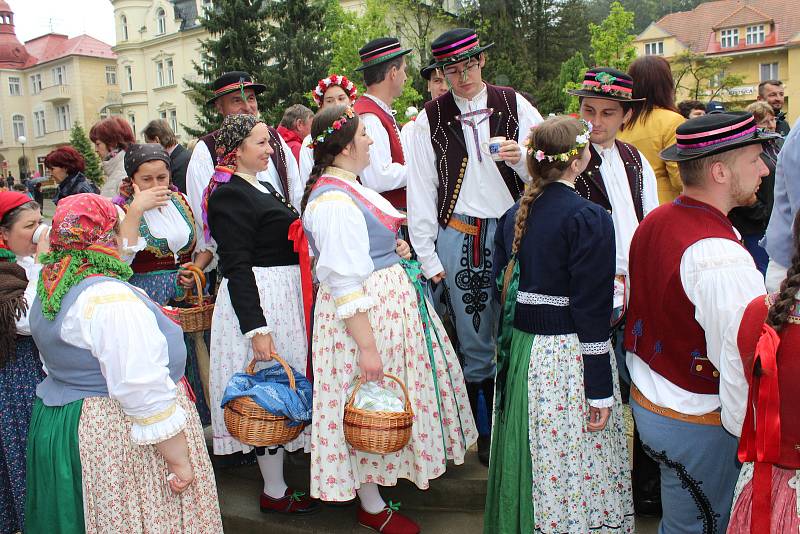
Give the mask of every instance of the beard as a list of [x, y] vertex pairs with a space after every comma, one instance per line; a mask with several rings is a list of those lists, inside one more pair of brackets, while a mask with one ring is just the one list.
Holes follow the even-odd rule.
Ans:
[[760, 178], [755, 186], [747, 188], [744, 187], [742, 178], [737, 174], [732, 182], [731, 189], [731, 195], [737, 207], [738, 206], [751, 206], [756, 203], [758, 199], [756, 193], [761, 183]]

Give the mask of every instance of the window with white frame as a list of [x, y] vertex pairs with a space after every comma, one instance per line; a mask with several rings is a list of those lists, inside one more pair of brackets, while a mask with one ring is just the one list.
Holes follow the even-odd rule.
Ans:
[[55, 107], [57, 126], [57, 130], [67, 130], [71, 128], [70, 112], [69, 105], [61, 105]]
[[764, 43], [765, 39], [765, 25], [755, 25], [753, 26], [748, 26], [746, 29], [746, 44], [749, 45], [760, 44]]
[[53, 85], [62, 85], [66, 84], [66, 70], [65, 66], [57, 66], [52, 69], [52, 73]]
[[11, 96], [21, 96], [21, 82], [19, 77], [8, 77], [9, 87], [9, 92]]
[[166, 82], [168, 85], [172, 85], [175, 83], [174, 78], [174, 64], [173, 59], [169, 58], [164, 61], [166, 74]]
[[165, 12], [163, 8], [159, 8], [156, 12], [157, 26], [157, 35], [162, 35], [166, 33], [166, 16]]
[[116, 74], [117, 76], [116, 66], [106, 66], [105, 71], [107, 85], [116, 85], [117, 83]]
[[664, 55], [664, 45], [663, 41], [658, 41], [656, 42], [645, 43], [645, 55]]
[[127, 85], [127, 89], [130, 91], [134, 90], [133, 89], [133, 82], [132, 67], [128, 65], [124, 67], [126, 77]]
[[177, 116], [176, 109], [169, 109], [168, 112], [168, 120], [171, 128], [177, 136], [178, 129]]
[[3, 126], [2, 117], [0, 117], [0, 144], [4, 143], [3, 142]]
[[128, 31], [127, 18], [124, 14], [120, 18], [122, 41], [127, 41], [128, 39]]
[[134, 134], [135, 139], [137, 135], [137, 131], [135, 114], [131, 113], [129, 114], [128, 115], [128, 121], [131, 127]]
[[24, 116], [17, 114], [12, 115], [12, 129], [14, 140], [17, 140], [21, 136], [25, 136], [25, 125]]
[[47, 132], [46, 130], [45, 115], [43, 110], [33, 111], [34, 131], [36, 137], [43, 137]]
[[32, 89], [33, 94], [39, 94], [42, 90], [42, 83], [41, 74], [35, 74], [30, 77]]
[[720, 34], [721, 36], [720, 42], [722, 48], [730, 48], [738, 46], [739, 42], [739, 32], [737, 28], [729, 29], [721, 30]]
[[163, 61], [156, 61], [156, 73], [157, 87], [161, 87], [165, 85], [164, 66]]
[[764, 63], [760, 64], [760, 81], [775, 80], [780, 79], [779, 74], [779, 65], [776, 61], [771, 63]]
[[717, 88], [721, 85], [722, 81], [726, 76], [725, 70], [721, 70], [716, 73], [712, 75], [709, 81], [709, 87], [713, 88]]

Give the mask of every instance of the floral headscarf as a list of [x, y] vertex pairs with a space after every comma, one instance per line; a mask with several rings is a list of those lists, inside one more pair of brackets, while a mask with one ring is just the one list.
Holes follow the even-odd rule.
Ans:
[[203, 194], [202, 205], [202, 217], [204, 233], [206, 240], [210, 239], [210, 230], [208, 224], [208, 201], [214, 190], [222, 183], [228, 183], [231, 177], [236, 171], [236, 150], [249, 135], [256, 125], [263, 122], [258, 117], [247, 114], [226, 115], [215, 141], [215, 156], [216, 166], [210, 182]]
[[116, 233], [115, 228], [118, 221], [117, 209], [110, 200], [95, 194], [79, 194], [62, 199], [57, 206], [52, 222], [50, 237], [51, 252], [41, 257], [43, 267], [39, 281], [37, 291], [42, 303], [42, 311], [44, 316], [51, 320], [55, 318], [61, 307], [61, 301], [71, 288], [90, 275], [102, 275], [127, 280], [132, 274], [130, 267], [120, 259], [117, 249]]

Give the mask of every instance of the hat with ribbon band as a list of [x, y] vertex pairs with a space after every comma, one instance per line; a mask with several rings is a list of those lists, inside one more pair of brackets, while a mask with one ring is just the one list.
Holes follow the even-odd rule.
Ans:
[[634, 82], [631, 76], [617, 69], [605, 67], [596, 67], [586, 71], [581, 88], [576, 90], [568, 90], [568, 93], [574, 96], [626, 102], [640, 102], [646, 100], [643, 98], [633, 98], [633, 88]]
[[709, 114], [689, 120], [678, 126], [676, 133], [676, 143], [666, 148], [659, 154], [664, 161], [687, 161], [697, 159], [747, 146], [756, 143], [762, 143], [781, 137], [779, 134], [759, 129], [753, 115], [748, 113], [719, 113]]
[[399, 39], [392, 37], [382, 37], [373, 40], [364, 45], [359, 51], [359, 55], [362, 63], [355, 71], [361, 71], [380, 64], [390, 60], [410, 53], [413, 50], [402, 48]]
[[266, 89], [265, 85], [254, 82], [252, 76], [246, 72], [240, 71], [231, 71], [223, 74], [214, 81], [211, 86], [214, 96], [206, 102], [206, 105], [211, 105], [220, 97], [237, 91], [241, 91], [244, 100], [244, 89], [253, 89], [256, 95], [263, 93]]
[[458, 28], [444, 32], [431, 44], [431, 50], [436, 62], [434, 66], [439, 68], [462, 61], [477, 55], [494, 46], [494, 42], [481, 46], [479, 40], [478, 36], [475, 30], [466, 28]]

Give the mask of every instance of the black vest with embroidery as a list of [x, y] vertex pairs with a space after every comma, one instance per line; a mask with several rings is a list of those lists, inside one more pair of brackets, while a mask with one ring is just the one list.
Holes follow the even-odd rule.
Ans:
[[[591, 159], [585, 171], [575, 180], [575, 188], [579, 195], [599, 205], [611, 213], [612, 209], [610, 201], [600, 169], [602, 159], [593, 145], [589, 144]], [[644, 217], [643, 206], [643, 166], [640, 153], [634, 146], [615, 139], [616, 145], [624, 165], [637, 218], [640, 223]]]
[[[447, 225], [453, 213], [467, 168], [468, 160], [465, 136], [461, 125], [455, 117], [461, 114], [451, 91], [425, 105], [431, 133], [431, 142], [435, 154], [439, 183], [437, 205], [438, 222], [443, 228]], [[517, 140], [519, 131], [516, 92], [511, 88], [486, 84], [487, 94], [487, 106], [494, 110], [489, 119], [489, 130], [492, 137], [500, 135], [512, 140]], [[524, 186], [517, 173], [503, 161], [498, 161], [497, 167], [510, 193], [515, 200], [521, 196]]]
[[[280, 139], [280, 135], [274, 127], [268, 126], [270, 134], [270, 145], [273, 151], [270, 159], [275, 166], [283, 189], [283, 194], [286, 198], [290, 198], [290, 194], [287, 171], [286, 158]], [[215, 165], [217, 164], [218, 156], [216, 153], [215, 143], [219, 130], [217, 130], [199, 138], [207, 147]]]

